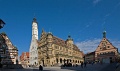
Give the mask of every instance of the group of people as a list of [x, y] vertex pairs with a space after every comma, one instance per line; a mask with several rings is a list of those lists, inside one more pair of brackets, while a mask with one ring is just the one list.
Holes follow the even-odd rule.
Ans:
[[81, 68], [86, 67], [87, 63], [86, 62], [82, 63], [84, 62], [81, 63]]
[[[81, 62], [81, 68], [85, 67], [83, 68], [85, 68], [87, 64], [87, 62]], [[39, 71], [43, 71], [43, 66], [41, 64], [39, 67]], [[92, 64], [93, 66], [93, 63]]]

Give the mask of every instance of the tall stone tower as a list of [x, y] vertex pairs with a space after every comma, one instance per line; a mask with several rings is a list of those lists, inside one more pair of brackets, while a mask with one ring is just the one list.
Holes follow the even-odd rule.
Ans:
[[29, 64], [37, 67], [38, 65], [38, 49], [37, 51], [38, 45], [38, 24], [35, 17], [34, 19], [33, 17], [32, 26], [32, 37], [29, 51], [30, 57], [29, 62], [31, 63]]
[[32, 27], [32, 39], [37, 39], [38, 41], [38, 25], [36, 19], [37, 18], [33, 18]]

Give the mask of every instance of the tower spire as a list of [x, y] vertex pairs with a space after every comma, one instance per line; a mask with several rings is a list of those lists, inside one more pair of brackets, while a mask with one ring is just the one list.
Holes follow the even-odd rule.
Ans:
[[37, 24], [37, 20], [35, 16], [35, 12], [34, 15], [33, 22], [36, 22]]
[[37, 21], [35, 17], [33, 18], [33, 22], [36, 22], [37, 24]]
[[68, 40], [73, 40], [70, 35], [69, 33], [67, 41]]
[[103, 31], [103, 38], [106, 38], [106, 31]]

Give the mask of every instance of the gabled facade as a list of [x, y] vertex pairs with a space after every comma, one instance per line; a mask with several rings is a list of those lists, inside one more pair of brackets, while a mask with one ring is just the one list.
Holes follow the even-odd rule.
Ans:
[[2, 36], [4, 40], [4, 44], [2, 44], [0, 48], [2, 48], [2, 51], [5, 51], [1, 53], [0, 54], [3, 58], [1, 61], [2, 64], [18, 64], [18, 50], [16, 46], [14, 46], [8, 37], [5, 33], [1, 33], [0, 35]]
[[78, 47], [73, 43], [73, 39], [69, 36], [68, 37], [67, 41], [66, 39], [65, 41], [55, 36], [51, 33], [50, 32], [46, 33], [43, 29], [41, 35], [40, 39], [38, 46], [38, 60], [39, 64], [46, 66], [53, 66], [60, 65], [66, 63], [68, 63], [77, 64], [75, 63], [80, 64], [82, 61], [83, 63], [84, 58], [83, 60], [83, 52], [78, 49]]
[[0, 67], [1, 69], [1, 65], [3, 60], [6, 56], [5, 52], [7, 47], [6, 42], [5, 44], [5, 40], [2, 35], [1, 33], [0, 36]]
[[29, 52], [23, 52], [21, 56], [20, 57], [20, 61], [22, 66], [26, 68], [27, 67], [29, 67]]
[[118, 49], [112, 45], [112, 44], [106, 37], [106, 31], [103, 32], [103, 37], [100, 43], [95, 51], [95, 57], [96, 61], [101, 61], [107, 63], [114, 62], [115, 61], [118, 54]]

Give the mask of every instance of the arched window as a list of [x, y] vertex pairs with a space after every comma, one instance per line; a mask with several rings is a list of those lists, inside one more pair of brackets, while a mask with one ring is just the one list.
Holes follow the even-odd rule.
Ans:
[[77, 60], [74, 62], [77, 63]]

